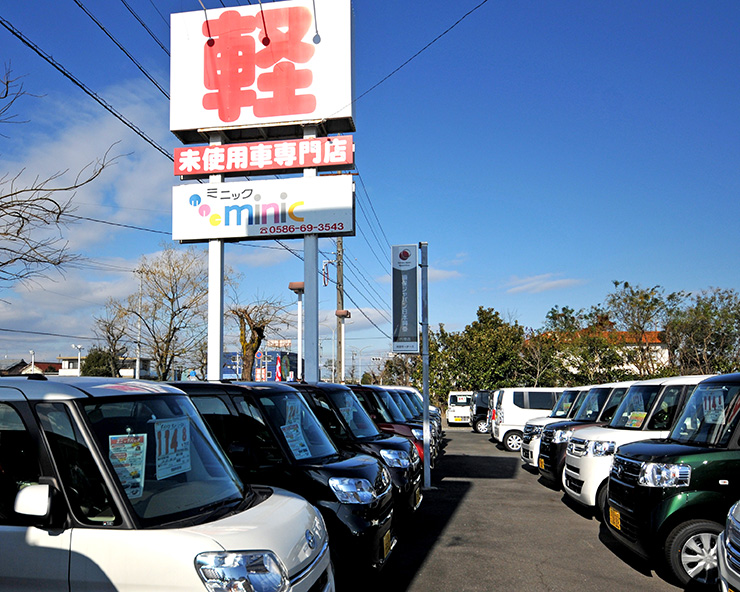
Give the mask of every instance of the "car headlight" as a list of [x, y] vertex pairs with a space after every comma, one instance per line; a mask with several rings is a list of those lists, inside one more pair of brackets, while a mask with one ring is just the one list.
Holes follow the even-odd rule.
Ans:
[[381, 449], [380, 452], [382, 458], [389, 467], [406, 468], [411, 464], [411, 460], [406, 452], [401, 450], [385, 449]]
[[198, 573], [209, 592], [225, 592], [234, 590], [245, 590], [265, 592], [283, 592], [289, 588], [289, 582], [286, 570], [274, 553], [267, 551], [258, 552], [212, 552], [202, 553], [196, 556], [195, 563]]
[[418, 440], [423, 440], [423, 429], [414, 428], [413, 427], [411, 431], [413, 436], [413, 437]]
[[604, 456], [613, 455], [615, 451], [616, 447], [615, 442], [611, 441], [590, 441], [590, 451], [593, 456]]
[[573, 432], [572, 430], [563, 430], [559, 429], [555, 431], [553, 437], [553, 443], [558, 444], [564, 443], [568, 442]]
[[689, 485], [691, 476], [691, 469], [690, 465], [678, 464], [650, 463], [643, 463], [639, 474], [638, 481], [639, 485], [650, 487], [680, 487]]
[[339, 501], [342, 503], [357, 504], [364, 504], [372, 502], [376, 497], [376, 491], [367, 479], [358, 478], [336, 477], [329, 478], [329, 485]]
[[415, 466], [419, 463], [420, 459], [419, 453], [417, 451], [416, 446], [412, 444], [410, 452], [411, 452], [411, 463]]

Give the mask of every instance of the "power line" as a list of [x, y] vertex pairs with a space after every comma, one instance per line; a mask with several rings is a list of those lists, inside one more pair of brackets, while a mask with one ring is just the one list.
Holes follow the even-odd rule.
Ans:
[[174, 162], [174, 157], [139, 128], [127, 119], [108, 103], [85, 85], [49, 55], [31, 41], [4, 18], [0, 16], [0, 24], [23, 43], [46, 61], [82, 90], [89, 96], [153, 147], [170, 160]]
[[[160, 47], [164, 51], [169, 58], [170, 52], [147, 26], [144, 22], [125, 0], [120, 0], [123, 4], [140, 24]], [[169, 24], [152, 0], [150, 2], [165, 23], [169, 28]]]
[[18, 330], [6, 328], [0, 328], [0, 331], [5, 332], [23, 334], [27, 334], [44, 336], [49, 337], [57, 337], [68, 338], [78, 340], [91, 340], [93, 341], [97, 339], [96, 337], [87, 337], [71, 335], [54, 333], [42, 332], [23, 330]]
[[101, 30], [137, 67], [157, 88], [169, 101], [169, 94], [149, 73], [102, 24], [95, 17], [81, 2], [80, 0], [73, 0], [78, 6]]

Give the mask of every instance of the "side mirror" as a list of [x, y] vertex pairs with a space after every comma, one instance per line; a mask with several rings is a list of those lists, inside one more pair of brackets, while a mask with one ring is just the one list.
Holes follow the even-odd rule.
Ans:
[[47, 484], [33, 484], [21, 488], [16, 496], [14, 508], [15, 512], [22, 515], [37, 517], [45, 517], [49, 516], [51, 508], [51, 497], [52, 493], [51, 486]]

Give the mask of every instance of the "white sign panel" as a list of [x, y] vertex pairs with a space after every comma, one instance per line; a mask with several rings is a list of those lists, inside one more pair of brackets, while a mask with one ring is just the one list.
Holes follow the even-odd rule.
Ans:
[[418, 245], [397, 245], [392, 247], [392, 325], [393, 329], [392, 342], [392, 351], [399, 353], [419, 353], [418, 290]]
[[290, 0], [275, 2], [171, 14], [171, 98], [170, 129], [174, 132], [207, 128], [262, 126], [268, 124], [318, 120], [348, 120], [350, 127], [334, 131], [352, 131], [351, 0]]
[[222, 183], [181, 185], [173, 187], [173, 240], [194, 241], [217, 239], [246, 240], [297, 237], [312, 234], [331, 236], [354, 235], [354, 186], [351, 174], [326, 176]]

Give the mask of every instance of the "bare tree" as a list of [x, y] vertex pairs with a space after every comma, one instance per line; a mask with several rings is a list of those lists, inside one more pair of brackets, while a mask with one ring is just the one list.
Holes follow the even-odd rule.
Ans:
[[248, 305], [240, 305], [236, 303], [229, 307], [227, 314], [234, 318], [238, 326], [239, 332], [239, 340], [242, 359], [242, 380], [251, 380], [254, 367], [255, 355], [265, 337], [266, 331], [272, 326], [286, 322], [286, 304], [277, 299], [260, 300]]
[[189, 360], [207, 334], [207, 313], [208, 279], [207, 258], [205, 252], [192, 247], [180, 251], [168, 243], [159, 255], [150, 259], [143, 256], [136, 271], [141, 277], [141, 292], [130, 295], [126, 302], [117, 304], [128, 320], [127, 329], [129, 337], [135, 340], [141, 325], [141, 347], [152, 356], [158, 378], [162, 380], [168, 380], [176, 360]]
[[[93, 181], [115, 160], [107, 151], [103, 158], [89, 164], [80, 171], [71, 183], [58, 184], [68, 171], [61, 171], [48, 176], [37, 176], [29, 185], [21, 181], [24, 170], [13, 175], [9, 173], [0, 174], [0, 279], [0, 287], [32, 277], [42, 275], [50, 269], [60, 270], [65, 266], [79, 260], [80, 256], [70, 251], [68, 242], [64, 237], [63, 230], [73, 219], [70, 215], [74, 210], [71, 192]], [[0, 124], [24, 123], [15, 119], [12, 109], [20, 98], [26, 94], [21, 83], [12, 77], [10, 67], [6, 66], [0, 85]]]
[[127, 333], [126, 312], [114, 300], [109, 300], [101, 317], [94, 317], [96, 335], [100, 343], [100, 350], [107, 355], [110, 372], [110, 376], [119, 377], [123, 361], [127, 352]]

